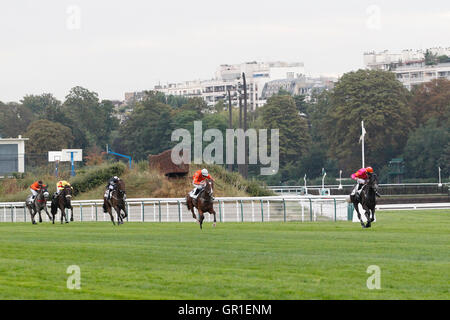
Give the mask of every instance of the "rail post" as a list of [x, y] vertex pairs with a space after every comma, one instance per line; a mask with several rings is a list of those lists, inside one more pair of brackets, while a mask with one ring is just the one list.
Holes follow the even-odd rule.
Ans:
[[241, 222], [244, 222], [243, 211], [243, 203], [241, 199], [240, 201], [241, 215]]
[[162, 201], [158, 200], [159, 214], [159, 222], [161, 222], [161, 202]]
[[26, 222], [26, 208], [24, 205], [24, 222]]
[[264, 214], [263, 205], [263, 201], [261, 198], [260, 202], [261, 206], [261, 218], [262, 220], [260, 221], [264, 222]]
[[144, 203], [142, 200], [141, 205], [141, 214], [142, 222], [145, 222], [145, 214], [144, 209], [145, 205], [144, 207]]
[[94, 202], [95, 209], [95, 213], [96, 221], [98, 221], [97, 205], [96, 203], [95, 203]]
[[286, 203], [284, 197], [283, 200], [283, 204], [284, 218], [284, 222], [286, 222]]
[[337, 214], [336, 210], [337, 210], [336, 204], [336, 200], [334, 197], [334, 221], [338, 220], [337, 219]]
[[312, 218], [313, 213], [312, 212], [312, 202], [311, 198], [309, 198], [310, 206], [310, 221], [314, 220]]
[[219, 221], [222, 222], [222, 211], [221, 204], [220, 200], [218, 200], [219, 212]]
[[179, 218], [179, 222], [181, 222], [181, 204], [179, 200], [177, 201], [178, 203], [178, 210]]
[[83, 216], [82, 203], [80, 203], [80, 221], [83, 221]]

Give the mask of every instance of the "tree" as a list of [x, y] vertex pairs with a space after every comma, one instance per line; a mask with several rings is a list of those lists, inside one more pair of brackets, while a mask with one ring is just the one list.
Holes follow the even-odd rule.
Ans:
[[72, 145], [74, 138], [72, 134], [71, 129], [58, 123], [52, 122], [48, 120], [38, 120], [31, 123], [24, 134], [24, 137], [30, 138], [26, 143], [27, 156], [31, 159], [33, 163], [41, 165], [46, 163], [48, 151], [56, 151], [70, 147]]
[[18, 137], [18, 135], [23, 135], [26, 130], [28, 126], [35, 118], [32, 112], [27, 108], [20, 104], [14, 103], [2, 104], [4, 103], [0, 102], [0, 137], [6, 138], [7, 137]]
[[415, 121], [417, 127], [426, 123], [429, 119], [434, 118], [438, 120], [437, 125], [441, 125], [445, 123], [447, 126], [450, 119], [450, 81], [446, 79], [436, 79], [429, 82], [421, 84], [420, 86], [413, 88], [412, 93], [411, 103], [410, 103]]
[[450, 139], [450, 127], [441, 127], [437, 125], [437, 119], [430, 119], [425, 125], [420, 127], [410, 134], [404, 152], [403, 158], [404, 156], [406, 170], [408, 177], [415, 178], [427, 178], [434, 177], [437, 175], [438, 165], [444, 165], [441, 167], [446, 175], [448, 166], [449, 165], [441, 162], [448, 156], [448, 147]]
[[266, 105], [261, 108], [262, 123], [266, 129], [279, 129], [280, 160], [280, 168], [290, 162], [297, 162], [307, 151], [309, 147], [310, 139], [307, 122], [304, 118], [300, 116], [295, 104], [294, 100], [291, 96], [282, 94], [283, 95], [275, 95], [269, 98]]
[[118, 125], [118, 121], [113, 116], [113, 106], [111, 102], [106, 100], [99, 102], [98, 94], [81, 87], [74, 87], [69, 92], [63, 105], [63, 113], [69, 121], [63, 123], [72, 129], [75, 140], [74, 142], [78, 148], [84, 148], [95, 145], [102, 146], [109, 141], [110, 134], [114, 127]]
[[61, 102], [55, 98], [52, 94], [48, 93], [44, 93], [40, 95], [26, 95], [21, 101], [22, 105], [27, 108], [32, 112], [39, 118], [45, 118], [46, 114], [51, 113], [55, 111], [61, 107]]
[[150, 154], [157, 154], [170, 148], [174, 143], [171, 142], [171, 137], [172, 127], [170, 119], [172, 110], [170, 106], [165, 104], [154, 98], [150, 97], [140, 102], [138, 102], [126, 121], [121, 126], [119, 130], [119, 137], [114, 142], [113, 147], [120, 152], [128, 154], [139, 160], [144, 159]]
[[337, 159], [341, 168], [349, 172], [361, 165], [361, 147], [358, 143], [361, 133], [361, 122], [363, 119], [367, 133], [365, 141], [366, 164], [377, 167], [381, 167], [392, 158], [401, 153], [412, 126], [411, 112], [407, 102], [408, 91], [404, 87], [395, 77], [394, 73], [383, 71], [363, 70], [344, 74], [337, 83], [331, 94], [331, 107], [325, 115], [324, 131], [329, 149], [328, 156]]

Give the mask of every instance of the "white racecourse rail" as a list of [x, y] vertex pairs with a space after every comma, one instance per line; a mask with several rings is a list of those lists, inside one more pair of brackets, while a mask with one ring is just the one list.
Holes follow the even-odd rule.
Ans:
[[[218, 222], [256, 222], [279, 221], [324, 221], [351, 220], [351, 215], [349, 216], [348, 196], [274, 196], [270, 197], [221, 197], [215, 199], [214, 207], [216, 211], [216, 218]], [[135, 199], [131, 198], [126, 201], [128, 209], [128, 216], [127, 221], [140, 222], [194, 222], [192, 215], [187, 209], [184, 198], [143, 198]], [[84, 200], [72, 201], [75, 221], [110, 221], [109, 214], [103, 212], [103, 199], [99, 200]], [[29, 213], [22, 202], [0, 202], [0, 222], [31, 222]], [[213, 217], [206, 212], [204, 221], [213, 222]], [[42, 212], [43, 221], [48, 221], [46, 214]], [[61, 221], [59, 212], [54, 221]]]

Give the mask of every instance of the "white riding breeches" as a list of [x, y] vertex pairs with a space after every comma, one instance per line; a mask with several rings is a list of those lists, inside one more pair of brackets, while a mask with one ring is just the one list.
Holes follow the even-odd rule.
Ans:
[[30, 189], [31, 192], [33, 196], [36, 196], [38, 193], [36, 190], [32, 189]]

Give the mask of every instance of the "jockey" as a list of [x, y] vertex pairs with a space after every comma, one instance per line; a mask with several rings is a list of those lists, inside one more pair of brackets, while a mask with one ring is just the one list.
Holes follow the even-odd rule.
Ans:
[[351, 175], [351, 178], [357, 181], [357, 184], [353, 190], [351, 194], [352, 195], [358, 194], [357, 195], [358, 200], [362, 189], [362, 186], [366, 184], [368, 182], [371, 175], [374, 172], [372, 167], [368, 167], [366, 168], [362, 168], [360, 169], [356, 172]]
[[115, 187], [120, 180], [121, 179], [117, 176], [113, 176], [115, 177], [110, 178], [106, 187], [107, 188], [106, 195], [108, 200], [110, 199], [111, 191], [114, 190]]
[[73, 189], [69, 182], [64, 180], [60, 180], [62, 181], [58, 181], [56, 185], [56, 190], [57, 190], [55, 194], [55, 197], [59, 195], [60, 191], [64, 189], [64, 187], [68, 186], [72, 188]]
[[196, 199], [201, 190], [205, 187], [206, 182], [205, 181], [206, 179], [215, 180], [209, 174], [207, 169], [205, 167], [204, 169], [196, 171], [193, 177], [193, 184], [195, 188], [191, 191], [190, 196], [194, 199]]
[[46, 187], [40, 179], [39, 181], [35, 181], [30, 187], [30, 190], [32, 194], [32, 196], [30, 200], [30, 202], [33, 202], [35, 198], [38, 193], [38, 191], [42, 189], [42, 188], [46, 188]]

